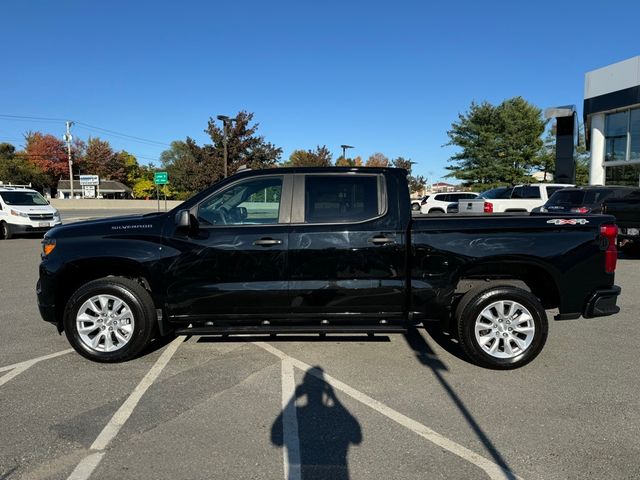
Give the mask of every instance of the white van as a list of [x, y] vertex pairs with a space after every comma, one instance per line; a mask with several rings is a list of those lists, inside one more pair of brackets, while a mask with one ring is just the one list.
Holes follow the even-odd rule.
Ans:
[[40, 193], [27, 187], [15, 186], [0, 186], [0, 239], [10, 239], [13, 235], [36, 233], [43, 233], [53, 227], [61, 224], [61, 219], [59, 213]]

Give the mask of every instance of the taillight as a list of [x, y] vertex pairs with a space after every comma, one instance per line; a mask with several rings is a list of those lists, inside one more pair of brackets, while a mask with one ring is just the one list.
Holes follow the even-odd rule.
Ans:
[[575, 213], [584, 214], [589, 213], [590, 210], [586, 207], [579, 207], [575, 208], [571, 208], [571, 213]]
[[484, 202], [484, 207], [483, 209], [484, 213], [493, 213], [493, 204], [490, 202]]
[[617, 241], [618, 227], [614, 224], [608, 224], [600, 226], [600, 234], [609, 241], [605, 253], [605, 270], [607, 273], [611, 273], [615, 272], [617, 261], [617, 247], [616, 245]]

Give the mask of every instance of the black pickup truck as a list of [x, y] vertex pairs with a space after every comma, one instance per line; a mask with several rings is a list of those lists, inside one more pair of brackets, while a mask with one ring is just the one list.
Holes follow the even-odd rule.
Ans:
[[45, 235], [37, 292], [42, 318], [57, 325], [77, 351], [89, 359], [106, 362], [124, 361], [140, 353], [155, 335], [205, 335], [305, 333], [400, 333], [427, 320], [438, 320], [458, 338], [464, 350], [475, 363], [504, 370], [526, 364], [540, 352], [547, 338], [548, 324], [545, 309], [558, 308], [557, 320], [617, 314], [616, 300], [621, 290], [614, 283], [617, 228], [612, 217], [604, 215], [568, 216], [447, 216], [412, 218], [405, 170], [386, 168], [283, 168], [238, 173], [199, 193], [170, 212], [89, 221], [56, 227]]

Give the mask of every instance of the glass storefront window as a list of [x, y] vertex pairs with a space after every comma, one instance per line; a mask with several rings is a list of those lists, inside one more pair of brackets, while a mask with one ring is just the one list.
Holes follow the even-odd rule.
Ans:
[[636, 187], [640, 186], [640, 163], [633, 164], [613, 166], [605, 167], [605, 181], [606, 185], [611, 185], [632, 186]]
[[630, 111], [629, 132], [630, 139], [629, 158], [630, 161], [636, 160], [640, 160], [640, 109], [635, 109]]
[[629, 111], [625, 111], [606, 115], [605, 128], [605, 162], [626, 160], [629, 118]]

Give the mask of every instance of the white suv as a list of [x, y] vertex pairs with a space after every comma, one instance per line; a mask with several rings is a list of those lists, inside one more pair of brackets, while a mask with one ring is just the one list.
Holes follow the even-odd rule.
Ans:
[[453, 204], [457, 204], [458, 201], [477, 198], [478, 194], [473, 192], [447, 192], [445, 193], [440, 193], [429, 195], [427, 199], [421, 204], [421, 212], [424, 214], [442, 214], [447, 213], [447, 207]]
[[29, 188], [10, 186], [0, 186], [0, 239], [8, 239], [17, 234], [42, 233], [61, 223], [59, 212], [38, 192]]

